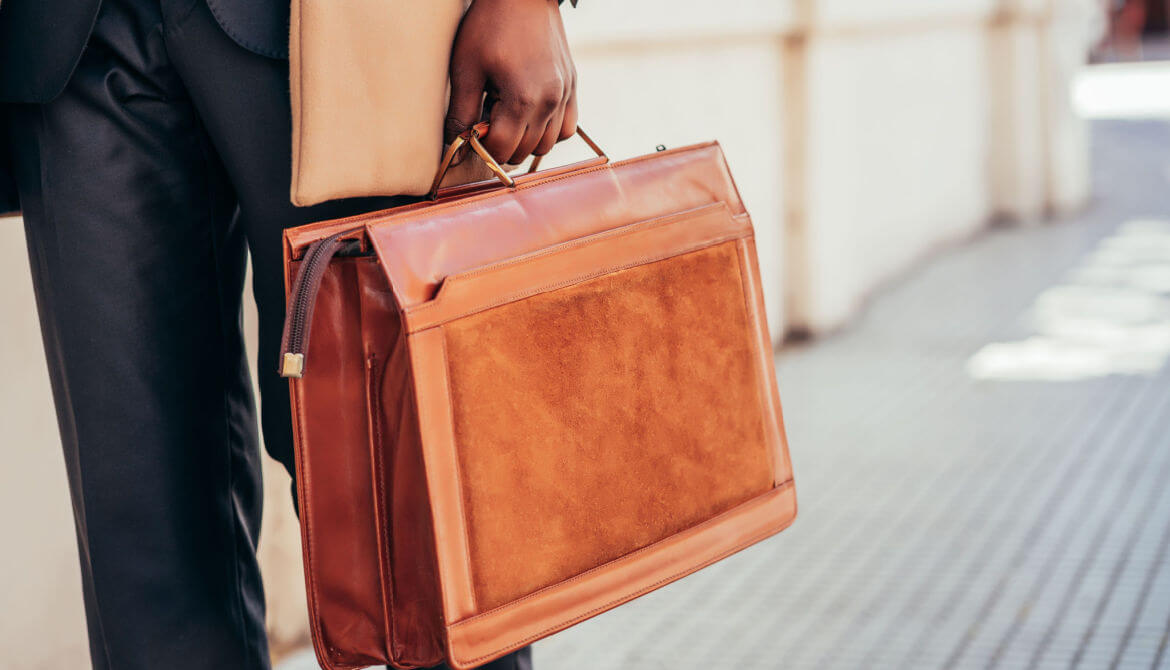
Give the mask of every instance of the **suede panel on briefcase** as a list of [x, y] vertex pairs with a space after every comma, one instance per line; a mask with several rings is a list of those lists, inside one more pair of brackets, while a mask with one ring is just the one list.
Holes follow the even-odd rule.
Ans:
[[[460, 670], [477, 666], [674, 581], [784, 529], [796, 516], [796, 502], [764, 312], [752, 226], [717, 144], [703, 144], [612, 163], [583, 135], [600, 157], [579, 164], [514, 178], [492, 165], [501, 180], [436, 191], [434, 201], [286, 231], [285, 250], [290, 305], [280, 365], [291, 381], [300, 511], [313, 640], [323, 668], [347, 668], [387, 663], [403, 669], [445, 662]], [[436, 177], [465, 142], [483, 158], [482, 124], [455, 142]]]

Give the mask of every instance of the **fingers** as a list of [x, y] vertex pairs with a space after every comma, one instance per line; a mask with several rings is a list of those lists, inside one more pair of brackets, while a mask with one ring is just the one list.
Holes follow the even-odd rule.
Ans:
[[543, 156], [550, 152], [555, 144], [559, 141], [564, 118], [563, 110], [557, 112], [549, 121], [543, 131], [543, 133], [531, 154], [538, 156]]
[[480, 120], [483, 106], [486, 80], [480, 69], [459, 68], [452, 70], [451, 83], [452, 87], [449, 107], [444, 126], [445, 140], [448, 144]]
[[550, 121], [546, 120], [544, 124], [538, 126], [532, 125], [528, 125], [522, 138], [517, 148], [507, 162], [517, 165], [523, 162], [528, 156], [533, 154], [542, 140], [543, 136]]
[[573, 136], [576, 132], [578, 114], [575, 81], [573, 81], [566, 93], [566, 97], [561, 106], [550, 119], [539, 142], [532, 153], [537, 156], [543, 156], [550, 152], [557, 143]]
[[[492, 127], [483, 144], [498, 162], [518, 164], [539, 148], [543, 148], [545, 154], [552, 146], [543, 147], [550, 126], [556, 128], [553, 134], [558, 133], [562, 124], [566, 105], [572, 93], [572, 86], [567, 77], [557, 76], [542, 85], [500, 86], [501, 100], [492, 110], [491, 117]], [[505, 130], [497, 134], [497, 128], [502, 125]]]
[[[555, 2], [533, 0], [529, 2], [474, 2], [463, 18], [453, 47], [451, 71], [453, 95], [446, 128], [449, 136], [465, 130], [479, 120], [476, 113], [483, 113], [484, 93], [497, 102], [486, 112], [492, 127], [482, 139], [483, 146], [498, 163], [520, 162], [533, 152], [544, 153], [560, 138], [571, 133], [576, 123], [575, 105], [570, 106], [575, 90], [575, 72], [559, 8]], [[473, 76], [462, 76], [465, 71], [478, 73]]]
[[[553, 114], [546, 126], [542, 137], [532, 153], [537, 156], [544, 156], [554, 147], [556, 143], [571, 136], [575, 133], [577, 109], [576, 104], [575, 82], [571, 82], [566, 91], [565, 97], [560, 108]], [[564, 131], [566, 124], [572, 125], [570, 132], [566, 135]]]
[[578, 115], [578, 108], [575, 86], [567, 102], [562, 124], [559, 130], [558, 141], [562, 141], [572, 137], [577, 133]]
[[507, 163], [509, 158], [515, 153], [526, 131], [526, 124], [514, 113], [509, 113], [505, 104], [499, 103], [492, 107], [489, 131], [482, 141], [484, 147], [496, 161], [502, 164]]

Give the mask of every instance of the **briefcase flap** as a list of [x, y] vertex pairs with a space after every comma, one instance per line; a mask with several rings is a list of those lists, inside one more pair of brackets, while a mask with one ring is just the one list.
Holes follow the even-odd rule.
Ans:
[[669, 151], [570, 173], [571, 179], [525, 181], [522, 177], [515, 189], [499, 189], [470, 198], [410, 211], [365, 223], [368, 233], [397, 299], [405, 309], [430, 300], [445, 277], [502, 260], [519, 256], [602, 231], [719, 202], [726, 203], [733, 216], [745, 213], [718, 144], [712, 143]]

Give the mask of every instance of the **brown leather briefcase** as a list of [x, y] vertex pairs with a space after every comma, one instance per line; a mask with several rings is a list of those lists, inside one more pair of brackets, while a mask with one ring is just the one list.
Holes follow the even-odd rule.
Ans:
[[[445, 662], [460, 670], [478, 666], [692, 573], [788, 527], [797, 510], [764, 311], [752, 227], [717, 143], [689, 146], [611, 164], [586, 136], [599, 158], [514, 179], [493, 163], [500, 180], [439, 191], [433, 201], [289, 230], [284, 237], [289, 307], [281, 364], [291, 383], [300, 519], [313, 642], [323, 668], [350, 668], [387, 663], [403, 669]], [[479, 126], [457, 141], [442, 165], [465, 143], [483, 157]]]

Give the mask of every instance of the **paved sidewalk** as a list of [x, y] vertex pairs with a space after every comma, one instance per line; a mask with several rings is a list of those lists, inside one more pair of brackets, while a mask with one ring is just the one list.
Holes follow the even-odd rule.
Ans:
[[1097, 203], [1082, 216], [1055, 224], [997, 230], [938, 257], [883, 293], [849, 332], [780, 355], [778, 371], [801, 505], [797, 523], [786, 533], [688, 579], [537, 645], [537, 666], [557, 670], [728, 668], [1170, 668], [1170, 370], [1164, 365], [1170, 334], [1170, 125], [1114, 122], [1096, 126]]
[[1096, 126], [1097, 204], [1080, 217], [1048, 225], [1000, 229], [944, 253], [882, 293], [859, 322], [844, 333], [780, 355], [779, 376], [801, 504], [799, 521], [786, 533], [690, 578], [536, 645], [536, 664], [541, 670], [883, 668], [1170, 668], [1170, 371], [1165, 364], [1170, 351], [1170, 124], [1112, 122]]

